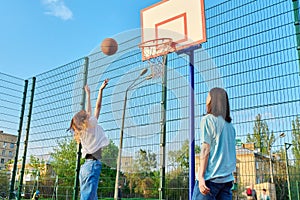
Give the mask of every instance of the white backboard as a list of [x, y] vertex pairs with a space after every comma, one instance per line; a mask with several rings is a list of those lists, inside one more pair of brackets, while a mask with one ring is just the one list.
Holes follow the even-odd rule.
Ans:
[[[162, 38], [171, 38], [175, 44], [175, 48], [173, 51], [181, 50], [195, 45], [200, 44], [206, 41], [206, 32], [205, 19], [204, 4], [204, 0], [164, 0], [151, 6], [141, 10], [141, 15], [142, 43], [151, 40]], [[143, 60], [147, 60], [147, 58], [142, 49]], [[160, 53], [155, 54], [154, 56], [160, 56]]]

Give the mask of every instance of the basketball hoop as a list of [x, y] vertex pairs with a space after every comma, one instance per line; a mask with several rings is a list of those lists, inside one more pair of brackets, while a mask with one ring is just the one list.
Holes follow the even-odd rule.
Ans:
[[155, 39], [144, 42], [142, 42], [139, 46], [142, 52], [143, 60], [148, 62], [150, 66], [152, 77], [153, 78], [159, 78], [163, 75], [164, 69], [166, 62], [167, 54], [174, 50], [175, 48], [175, 44], [174, 44], [172, 39], [170, 38], [158, 38], [160, 39]]

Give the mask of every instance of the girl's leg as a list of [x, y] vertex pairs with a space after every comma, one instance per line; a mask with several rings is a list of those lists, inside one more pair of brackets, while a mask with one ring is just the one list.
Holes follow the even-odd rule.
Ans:
[[80, 190], [81, 200], [97, 200], [97, 191], [100, 174], [102, 166], [101, 162], [97, 160], [86, 160], [86, 161], [82, 166], [80, 170]]

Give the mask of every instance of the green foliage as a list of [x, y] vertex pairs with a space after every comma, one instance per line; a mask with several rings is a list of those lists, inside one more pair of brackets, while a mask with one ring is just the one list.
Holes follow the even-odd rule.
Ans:
[[159, 173], [157, 170], [157, 165], [156, 154], [149, 151], [148, 152], [142, 149], [140, 149], [137, 153], [137, 157], [132, 164], [132, 166], [125, 173], [126, 180], [129, 188], [130, 194], [134, 192], [141, 195], [145, 198], [156, 197], [158, 193], [157, 187], [158, 189], [159, 185]]
[[7, 169], [3, 169], [1, 170], [0, 171], [0, 194], [3, 193], [4, 193], [8, 194], [9, 188], [9, 171]]
[[149, 150], [148, 152], [142, 149], [140, 149], [138, 153], [136, 163], [137, 161], [138, 167], [140, 172], [148, 173], [156, 169], [157, 166], [156, 155], [155, 153], [151, 153]]
[[290, 177], [291, 185], [292, 197], [296, 198], [298, 194], [297, 193], [300, 187], [300, 163], [300, 120], [298, 116], [297, 116], [295, 120], [292, 121], [292, 139], [293, 137], [292, 144], [292, 150], [294, 157], [294, 162], [289, 164], [292, 165], [292, 166], [290, 170]]
[[105, 197], [112, 196], [114, 191], [115, 184], [116, 170], [116, 165], [118, 153], [118, 147], [114, 144], [112, 140], [111, 140], [109, 145], [102, 150], [102, 160], [101, 158], [102, 164], [102, 168], [100, 177], [99, 188], [99, 193], [100, 191], [99, 197]]
[[101, 197], [108, 197], [113, 195], [115, 185], [116, 169], [111, 168], [104, 163], [103, 163], [100, 177], [99, 186], [98, 185], [99, 189], [98, 192], [99, 192], [98, 196]]
[[255, 123], [253, 129], [253, 134], [248, 133], [246, 140], [247, 143], [255, 143], [255, 146], [258, 147], [261, 153], [268, 154], [270, 149], [269, 150], [269, 146], [272, 146], [275, 141], [275, 137], [273, 131], [270, 132], [268, 126], [266, 122], [262, 120], [262, 117], [259, 113], [256, 117]]
[[189, 179], [188, 172], [184, 172], [181, 168], [178, 168], [178, 169], [171, 171], [167, 174], [167, 181], [166, 185], [167, 189], [166, 193], [170, 200], [171, 199], [177, 199], [188, 200], [188, 183]]
[[[173, 151], [169, 151], [169, 163], [172, 163], [173, 169], [168, 173], [167, 178], [167, 187], [168, 189], [167, 194], [170, 199], [175, 199], [180, 197], [182, 199], [188, 199], [188, 183], [189, 177], [188, 179], [189, 161], [189, 141], [185, 140], [181, 148], [181, 149]], [[195, 145], [195, 152], [196, 154], [200, 153], [201, 149], [199, 145]]]
[[293, 136], [292, 145], [293, 143], [292, 150], [293, 154], [295, 158], [295, 165], [298, 169], [300, 165], [300, 120], [298, 116], [297, 116], [295, 120], [292, 121], [292, 138]]
[[[69, 139], [63, 139], [65, 140], [58, 141], [58, 146], [53, 150], [55, 151], [51, 154], [53, 161], [52, 159], [51, 165], [54, 171], [58, 176], [59, 180], [59, 188], [64, 188], [65, 191], [67, 187], [72, 188], [74, 181], [76, 165], [77, 151], [77, 144], [75, 140]], [[83, 162], [82, 159], [81, 162]]]
[[112, 168], [116, 168], [117, 164], [118, 151], [118, 147], [114, 144], [112, 140], [110, 140], [110, 144], [107, 147], [103, 148], [102, 153], [102, 157], [101, 161], [107, 166], [111, 167]]
[[33, 176], [37, 177], [35, 176], [39, 175], [39, 172], [45, 170], [45, 160], [43, 159], [40, 160], [39, 158], [32, 155], [30, 157], [30, 161], [29, 166], [33, 168], [32, 172], [31, 172]]
[[[173, 151], [169, 151], [169, 161], [173, 166], [175, 171], [179, 166], [182, 170], [182, 171], [187, 172], [189, 168], [189, 141], [187, 140], [185, 140], [181, 148], [181, 149]], [[195, 154], [200, 153], [201, 149], [200, 150], [200, 146], [196, 145], [195, 146]]]
[[125, 173], [124, 173], [127, 183], [129, 190], [130, 195], [132, 195], [132, 194], [137, 182], [139, 181], [140, 177], [137, 169], [138, 169], [137, 163], [135, 162], [134, 161]]
[[[59, 194], [65, 194], [66, 189], [72, 190], [74, 183], [76, 170], [77, 148], [77, 144], [75, 140], [69, 139], [65, 139], [58, 142], [58, 146], [53, 150], [55, 151], [51, 154], [53, 161], [52, 159], [51, 165], [56, 174], [59, 178], [59, 190], [60, 188]], [[116, 160], [118, 153], [118, 148], [111, 140], [109, 145], [103, 149], [102, 154], [102, 168], [100, 180], [99, 184], [99, 188], [100, 196], [107, 196], [111, 195], [111, 191], [113, 191], [114, 185], [115, 180], [116, 170], [111, 168], [116, 167]], [[81, 159], [80, 163], [82, 164], [84, 163], [84, 159]]]

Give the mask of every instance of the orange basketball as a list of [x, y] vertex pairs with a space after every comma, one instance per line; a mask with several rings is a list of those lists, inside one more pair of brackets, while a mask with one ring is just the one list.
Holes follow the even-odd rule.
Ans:
[[103, 40], [101, 44], [101, 49], [103, 53], [110, 56], [111, 55], [115, 54], [117, 52], [118, 48], [118, 43], [112, 38], [107, 38]]

